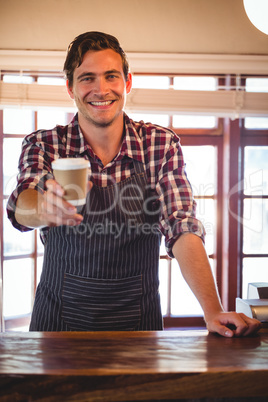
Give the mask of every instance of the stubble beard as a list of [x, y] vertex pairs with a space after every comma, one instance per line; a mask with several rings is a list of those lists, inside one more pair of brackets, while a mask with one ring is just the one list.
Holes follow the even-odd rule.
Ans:
[[78, 109], [88, 123], [93, 125], [97, 128], [106, 128], [111, 126], [117, 118], [118, 117], [118, 113], [108, 120], [98, 121], [91, 117], [89, 112], [88, 111], [86, 105], [85, 107], [86, 102], [84, 103], [82, 103], [77, 100], [76, 103]]
[[115, 118], [108, 121], [103, 121], [97, 122], [99, 121], [94, 120], [88, 116], [86, 116], [86, 120], [89, 121], [87, 122], [93, 125], [97, 128], [106, 128], [112, 125], [112, 124], [115, 119]]

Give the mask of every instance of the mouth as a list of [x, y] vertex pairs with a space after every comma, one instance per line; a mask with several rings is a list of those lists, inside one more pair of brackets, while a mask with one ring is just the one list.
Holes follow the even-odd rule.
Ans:
[[114, 103], [116, 101], [112, 100], [108, 100], [110, 101], [97, 101], [87, 102], [93, 106], [102, 107], [108, 106]]

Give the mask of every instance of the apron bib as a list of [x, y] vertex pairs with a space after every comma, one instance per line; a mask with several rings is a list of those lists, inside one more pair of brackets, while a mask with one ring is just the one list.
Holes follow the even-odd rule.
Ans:
[[94, 184], [87, 196], [87, 202], [80, 212], [85, 219], [78, 227], [62, 226], [50, 229], [45, 247], [43, 269], [35, 300], [30, 327], [30, 331], [74, 331], [159, 330], [163, 329], [159, 292], [158, 266], [161, 236], [158, 226], [160, 212], [156, 193], [150, 190], [142, 163], [133, 159], [135, 174], [124, 181], [103, 187], [99, 187]]

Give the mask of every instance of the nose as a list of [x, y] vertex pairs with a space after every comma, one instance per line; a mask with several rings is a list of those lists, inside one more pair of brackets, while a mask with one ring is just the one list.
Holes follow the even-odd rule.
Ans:
[[108, 85], [106, 80], [105, 77], [99, 77], [99, 78], [95, 80], [94, 93], [95, 95], [100, 96], [104, 96], [109, 93]]

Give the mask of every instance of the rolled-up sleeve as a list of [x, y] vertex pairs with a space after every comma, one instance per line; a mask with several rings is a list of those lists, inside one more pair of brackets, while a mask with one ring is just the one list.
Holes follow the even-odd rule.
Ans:
[[44, 194], [45, 189], [45, 181], [48, 179], [53, 177], [51, 166], [50, 158], [54, 159], [54, 152], [51, 147], [51, 153], [45, 152], [45, 147], [42, 138], [42, 132], [38, 132], [26, 136], [22, 144], [22, 152], [19, 161], [17, 181], [17, 185], [16, 187], [9, 197], [7, 205], [7, 215], [14, 227], [23, 232], [33, 229], [25, 226], [21, 225], [16, 221], [15, 216], [16, 203], [19, 195], [21, 192], [27, 189], [34, 189]]
[[169, 146], [165, 154], [158, 176], [158, 182], [156, 187], [162, 207], [160, 224], [160, 228], [165, 237], [165, 244], [168, 255], [173, 258], [172, 248], [175, 242], [182, 233], [190, 232], [200, 237], [204, 243], [205, 237], [205, 230], [203, 225], [196, 217], [196, 202], [193, 197], [192, 188], [186, 174], [184, 160], [179, 140]]

